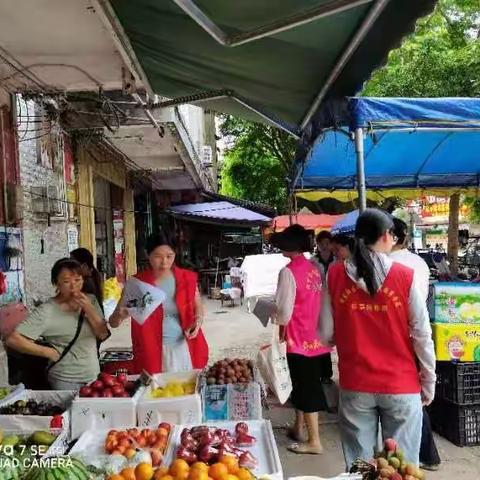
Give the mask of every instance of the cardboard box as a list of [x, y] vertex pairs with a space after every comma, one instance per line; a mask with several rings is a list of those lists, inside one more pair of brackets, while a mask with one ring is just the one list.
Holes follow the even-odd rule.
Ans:
[[467, 362], [468, 361], [480, 361], [480, 324], [475, 325], [469, 324], [439, 324], [432, 325], [436, 356], [438, 361], [449, 361], [454, 360]]
[[[199, 391], [199, 378], [201, 371], [158, 374], [153, 376], [152, 384], [146, 388], [137, 405], [137, 414], [138, 426], [144, 428], [150, 427], [155, 428], [160, 422], [165, 422], [173, 424], [192, 423], [201, 422], [202, 416], [201, 397]], [[158, 387], [164, 388], [170, 382], [188, 383], [195, 382], [195, 393], [188, 395], [173, 397], [164, 397], [156, 398], [152, 396], [152, 391]]]
[[456, 324], [461, 323], [465, 324], [469, 323], [476, 324], [480, 324], [480, 284], [468, 283], [446, 283], [440, 282], [432, 285], [430, 293], [429, 304], [429, 311], [432, 322], [437, 323], [451, 323]]
[[230, 421], [258, 420], [262, 419], [261, 390], [260, 384], [256, 382], [252, 382], [247, 384], [211, 385], [204, 385], [202, 388], [203, 417], [205, 421], [232, 420]]

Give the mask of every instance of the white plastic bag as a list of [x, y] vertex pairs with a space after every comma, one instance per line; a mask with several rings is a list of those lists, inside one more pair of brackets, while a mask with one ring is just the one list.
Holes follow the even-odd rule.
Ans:
[[280, 342], [279, 337], [279, 327], [274, 326], [272, 344], [261, 349], [258, 354], [257, 359], [257, 365], [263, 379], [275, 395], [281, 404], [284, 404], [290, 396], [292, 389], [292, 384], [287, 359], [287, 346], [286, 341]]

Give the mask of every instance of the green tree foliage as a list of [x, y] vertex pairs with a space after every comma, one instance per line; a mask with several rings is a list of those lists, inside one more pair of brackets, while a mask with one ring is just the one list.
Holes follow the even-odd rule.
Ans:
[[295, 153], [296, 143], [295, 139], [284, 132], [271, 126], [251, 122], [230, 116], [222, 117], [221, 132], [225, 138], [232, 140], [232, 144], [227, 150], [221, 173], [221, 193], [237, 198], [263, 203], [276, 208], [280, 213], [286, 209], [287, 201], [286, 179]]
[[437, 7], [431, 15], [419, 21], [414, 35], [410, 36], [400, 48], [391, 52], [386, 66], [374, 73], [363, 92], [365, 96], [445, 97], [452, 96], [474, 97], [480, 95], [480, 0], [439, 0]]
[[[400, 96], [411, 97], [480, 96], [480, 0], [439, 0], [437, 7], [431, 15], [419, 21], [415, 33], [405, 40], [401, 47], [391, 52], [386, 66], [374, 73], [362, 92], [365, 96]], [[222, 175], [222, 192], [236, 197], [266, 202], [281, 209], [285, 207], [285, 179], [295, 152], [295, 140], [287, 134], [272, 127], [254, 123], [228, 116], [223, 118], [222, 133], [232, 139], [233, 143], [227, 154]]]

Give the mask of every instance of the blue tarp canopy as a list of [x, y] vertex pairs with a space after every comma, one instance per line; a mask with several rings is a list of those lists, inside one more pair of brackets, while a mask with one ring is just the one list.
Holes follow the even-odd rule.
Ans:
[[333, 196], [344, 200], [356, 196], [357, 180], [357, 165], [356, 150], [351, 133], [358, 128], [364, 129], [364, 168], [368, 197], [391, 196], [415, 197], [422, 191], [437, 192], [480, 187], [480, 99], [468, 98], [426, 99], [381, 98], [350, 98], [342, 113], [331, 121], [337, 129], [326, 130], [316, 141], [305, 162], [297, 164], [297, 176], [296, 189], [298, 195], [311, 200], [316, 200], [328, 196]]
[[208, 223], [233, 224], [248, 226], [264, 226], [269, 224], [272, 219], [266, 216], [226, 201], [210, 202], [179, 205], [168, 208], [167, 212], [178, 218], [182, 218], [186, 220]]
[[335, 235], [340, 234], [350, 234], [354, 233], [357, 221], [360, 213], [358, 209], [348, 213], [340, 220], [335, 224], [333, 226], [331, 230], [331, 234]]

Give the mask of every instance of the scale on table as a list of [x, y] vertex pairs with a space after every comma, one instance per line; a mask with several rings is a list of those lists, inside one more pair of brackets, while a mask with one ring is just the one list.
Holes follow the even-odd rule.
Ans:
[[129, 361], [133, 359], [133, 353], [131, 349], [119, 348], [112, 348], [102, 352], [100, 356], [100, 362], [103, 363], [119, 361]]

